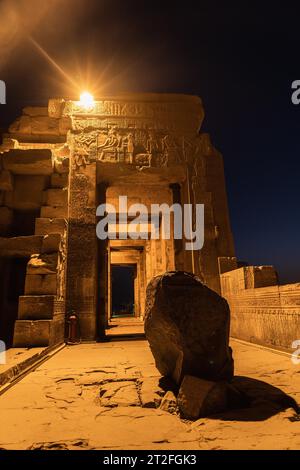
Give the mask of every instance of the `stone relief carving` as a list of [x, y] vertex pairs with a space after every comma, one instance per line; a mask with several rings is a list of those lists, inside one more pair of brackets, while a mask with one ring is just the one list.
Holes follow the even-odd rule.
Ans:
[[88, 119], [77, 119], [75, 129], [72, 134], [74, 139], [74, 168], [77, 169], [90, 163], [96, 161], [107, 163], [119, 163], [135, 165], [139, 169], [147, 167], [165, 167], [183, 164], [189, 161], [194, 157], [196, 150], [195, 138], [188, 139], [170, 132], [168, 133], [151, 128], [147, 129], [132, 127], [120, 127], [114, 123], [108, 123], [104, 129], [102, 119]]
[[65, 296], [66, 273], [66, 230], [65, 230], [63, 235], [61, 238], [61, 240], [59, 248], [58, 265], [57, 270], [57, 296], [58, 300], [63, 300]]

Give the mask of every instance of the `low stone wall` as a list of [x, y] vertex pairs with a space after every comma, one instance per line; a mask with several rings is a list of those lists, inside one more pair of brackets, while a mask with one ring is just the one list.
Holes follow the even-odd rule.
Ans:
[[272, 266], [263, 266], [261, 267], [245, 267], [221, 274], [222, 295], [229, 303], [231, 311], [231, 336], [240, 339], [277, 348], [282, 348], [292, 351], [292, 342], [300, 339], [300, 283], [280, 286], [278, 285], [276, 272]]

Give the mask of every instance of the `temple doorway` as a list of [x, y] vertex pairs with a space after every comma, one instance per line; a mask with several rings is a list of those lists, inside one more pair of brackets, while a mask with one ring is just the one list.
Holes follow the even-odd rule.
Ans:
[[127, 265], [123, 264], [112, 265], [111, 271], [112, 293], [112, 313], [111, 318], [113, 319], [118, 318], [131, 317], [135, 316], [135, 285], [136, 269], [136, 265], [132, 264]]

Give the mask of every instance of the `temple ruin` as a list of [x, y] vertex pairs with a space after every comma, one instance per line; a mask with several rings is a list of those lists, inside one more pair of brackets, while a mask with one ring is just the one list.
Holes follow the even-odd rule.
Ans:
[[[106, 328], [114, 315], [125, 313], [143, 321], [146, 285], [154, 276], [172, 270], [183, 270], [195, 273], [207, 286], [228, 298], [233, 312], [233, 330], [242, 338], [246, 329], [238, 323], [241, 307], [235, 308], [239, 298], [247, 300], [259, 288], [277, 285], [277, 276], [272, 268], [238, 268], [229, 218], [222, 156], [213, 146], [208, 135], [200, 132], [204, 111], [200, 98], [186, 95], [158, 94], [126, 94], [118, 96], [106, 96], [96, 101], [91, 109], [86, 109], [77, 101], [51, 98], [47, 107], [27, 107], [5, 135], [0, 150], [0, 273], [0, 332], [8, 347], [49, 346], [62, 342], [66, 336], [66, 317], [72, 310], [78, 315], [81, 339], [89, 341], [104, 339]], [[104, 203], [118, 205], [117, 200], [120, 195], [127, 195], [128, 204], [143, 203], [150, 209], [151, 204], [205, 204], [205, 242], [201, 251], [184, 250], [184, 239], [133, 239], [100, 240], [96, 237], [97, 207]], [[127, 275], [132, 292], [126, 306], [114, 306], [113, 290], [117, 288], [118, 269]], [[294, 305], [298, 305], [289, 324], [299, 320], [300, 285], [287, 289], [285, 300], [289, 305], [289, 315]], [[249, 315], [258, 309], [251, 301], [247, 304]], [[247, 299], [239, 292], [249, 288]], [[281, 342], [289, 342], [292, 333]], [[149, 221], [147, 230], [151, 230]]]

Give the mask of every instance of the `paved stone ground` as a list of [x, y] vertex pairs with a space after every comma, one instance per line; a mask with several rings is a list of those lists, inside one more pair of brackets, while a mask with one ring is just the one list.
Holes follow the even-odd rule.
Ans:
[[[299, 417], [291, 407], [285, 393], [300, 403], [300, 366], [293, 365], [289, 357], [232, 340], [236, 366], [237, 382], [253, 398], [250, 408], [232, 411], [193, 422], [183, 421], [177, 416], [156, 408], [148, 408], [141, 405], [153, 406], [160, 401], [163, 392], [158, 383], [159, 377], [146, 341], [141, 340], [68, 346], [2, 395], [0, 399], [0, 448], [5, 449], [196, 449], [300, 449], [300, 426]], [[270, 386], [278, 387], [281, 391]]]

